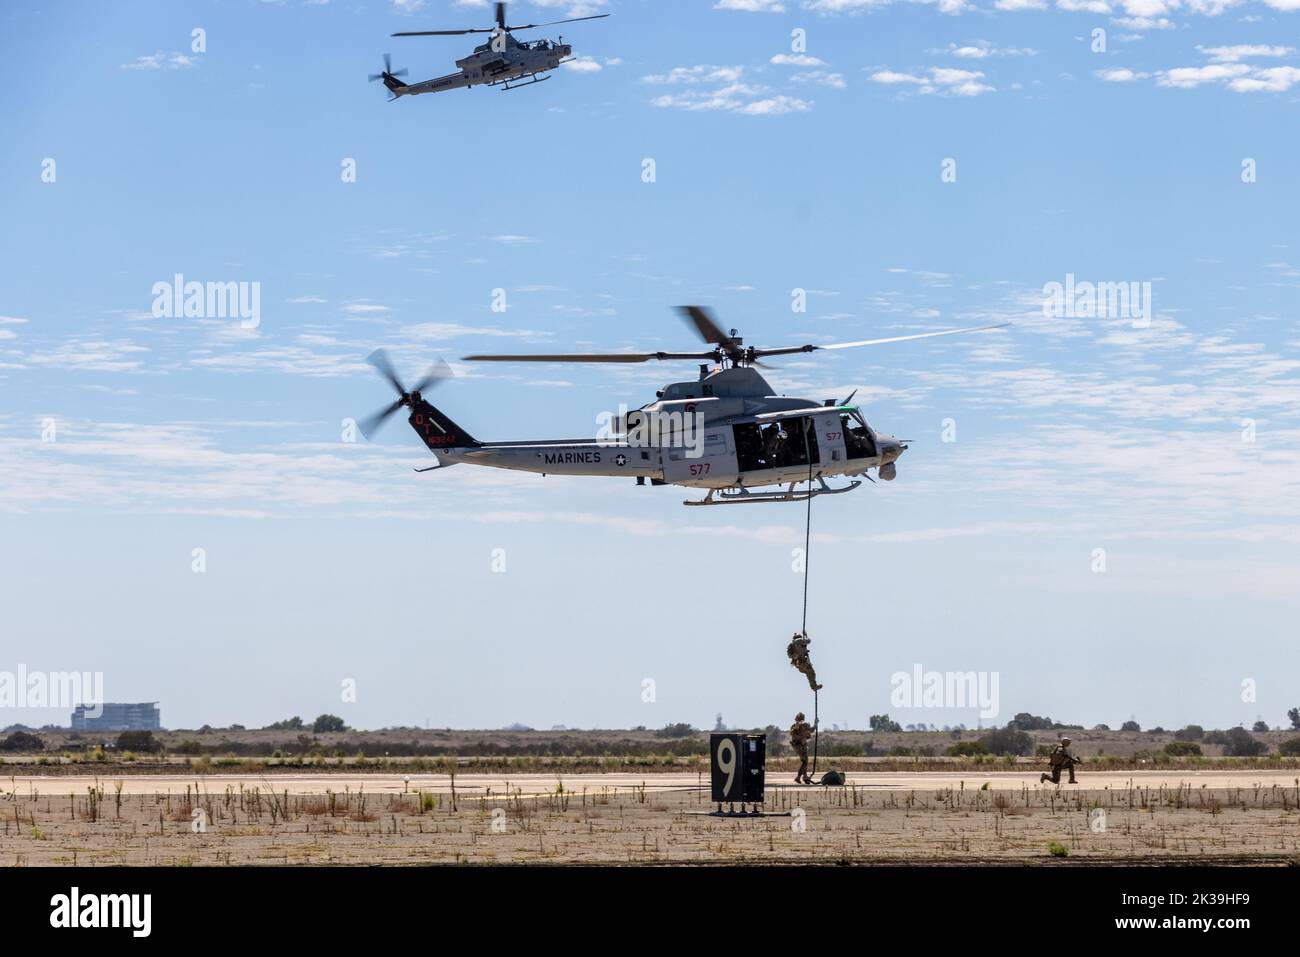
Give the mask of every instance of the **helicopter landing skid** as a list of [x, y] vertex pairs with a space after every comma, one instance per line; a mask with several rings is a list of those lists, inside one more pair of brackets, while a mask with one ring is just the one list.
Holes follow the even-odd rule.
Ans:
[[688, 506], [697, 506], [767, 502], [797, 502], [825, 494], [840, 494], [854, 490], [862, 484], [859, 480], [852, 481], [849, 485], [838, 488], [830, 488], [822, 477], [817, 477], [820, 488], [800, 492], [796, 490], [797, 482], [792, 482], [785, 491], [752, 492], [741, 486], [721, 490], [709, 489], [703, 499], [682, 502]]
[[[545, 81], [551, 78], [548, 76], [540, 76], [536, 73], [532, 73], [502, 81], [493, 81], [487, 85], [498, 86], [504, 91]], [[529, 78], [526, 82], [514, 82], [525, 76]]]

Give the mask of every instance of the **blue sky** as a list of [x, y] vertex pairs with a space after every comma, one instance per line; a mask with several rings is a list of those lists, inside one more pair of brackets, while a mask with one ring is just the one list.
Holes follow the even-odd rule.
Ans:
[[[802, 508], [683, 509], [684, 490], [476, 470], [414, 475], [430, 459], [400, 420], [371, 444], [342, 442], [342, 423], [390, 400], [363, 357], [381, 344], [411, 377], [441, 356], [458, 372], [435, 401], [480, 438], [593, 435], [598, 412], [641, 403], [694, 367], [474, 367], [457, 359], [473, 352], [693, 347], [672, 306], [704, 302], [755, 345], [831, 342], [1006, 320], [1011, 330], [783, 360], [768, 378], [780, 392], [819, 400], [855, 389], [871, 424], [914, 441], [894, 481], [814, 503], [810, 622], [826, 721], [859, 727], [881, 710], [907, 722], [976, 724], [973, 709], [890, 707], [891, 674], [912, 669], [997, 672], [1003, 721], [1021, 709], [1090, 724], [1279, 723], [1300, 700], [1296, 545], [1300, 542], [1300, 255], [1294, 243], [1300, 24], [1296, 0], [869, 3], [839, 0], [512, 3], [515, 22], [608, 11], [612, 18], [534, 32], [571, 41], [580, 59], [541, 86], [386, 100], [367, 78], [388, 51], [415, 81], [449, 72], [472, 39], [390, 39], [391, 31], [490, 25], [487, 3], [7, 3], [0, 15], [0, 512], [0, 670], [102, 671], [109, 700], [161, 700], [166, 725], [248, 723], [333, 711], [357, 726], [657, 726], [673, 721], [783, 724], [810, 700], [782, 653], [799, 620]], [[260, 283], [261, 323], [151, 316], [152, 286], [179, 273], [192, 280]], [[1070, 275], [1095, 282], [1151, 282], [1154, 317], [1146, 329], [1122, 317], [1045, 317], [1043, 287]], [[62, 721], [61, 713], [11, 711], [0, 720]], [[807, 312], [791, 312], [792, 289], [808, 291]], [[191, 571], [193, 548], [206, 550], [207, 572]]]

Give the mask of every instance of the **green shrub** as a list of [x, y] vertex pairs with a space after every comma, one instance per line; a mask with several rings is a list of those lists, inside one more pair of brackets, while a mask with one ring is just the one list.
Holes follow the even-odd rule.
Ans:
[[1257, 740], [1241, 726], [1229, 730], [1226, 734], [1227, 742], [1224, 746], [1225, 750], [1225, 755], [1239, 757], [1252, 757], [1269, 752], [1269, 747], [1266, 743]]
[[322, 714], [316, 718], [312, 725], [312, 733], [342, 732], [346, 730], [346, 726], [342, 718], [334, 715], [326, 714]]
[[11, 752], [20, 752], [29, 753], [44, 751], [44, 741], [37, 735], [21, 731], [15, 731], [0, 743], [0, 751]]
[[669, 724], [655, 733], [658, 737], [668, 739], [679, 739], [691, 736], [696, 731], [688, 722]]
[[1027, 755], [1032, 753], [1034, 749], [1034, 742], [1030, 734], [1011, 727], [993, 730], [979, 739], [988, 752], [999, 755]]
[[161, 745], [155, 740], [152, 731], [142, 730], [120, 732], [115, 742], [115, 748], [119, 751], [129, 751], [149, 753], [154, 753], [161, 750]]

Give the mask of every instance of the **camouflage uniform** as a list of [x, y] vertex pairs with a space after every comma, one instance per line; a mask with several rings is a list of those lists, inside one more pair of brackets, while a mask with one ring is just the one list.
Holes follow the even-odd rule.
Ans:
[[[1049, 757], [1051, 769], [1050, 773], [1050, 782], [1060, 785], [1061, 771], [1067, 767], [1069, 774], [1068, 783], [1076, 783], [1074, 767], [1078, 760], [1069, 750], [1070, 738], [1062, 738], [1060, 743], [1054, 747]], [[1040, 777], [1040, 783], [1046, 782], [1049, 778], [1049, 773], [1042, 773]]]
[[808, 743], [813, 734], [813, 728], [806, 722], [804, 714], [801, 712], [795, 715], [795, 721], [789, 729], [791, 745], [802, 760], [794, 780], [796, 784], [813, 784], [808, 772]]
[[793, 667], [807, 677], [811, 689], [815, 691], [822, 689], [822, 685], [816, 682], [816, 674], [810, 659], [808, 649], [811, 639], [801, 633], [795, 633], [787, 647], [787, 654]]

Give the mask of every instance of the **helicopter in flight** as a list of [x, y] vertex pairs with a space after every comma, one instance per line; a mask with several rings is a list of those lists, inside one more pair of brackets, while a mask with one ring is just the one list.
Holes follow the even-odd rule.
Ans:
[[477, 46], [472, 53], [456, 61], [458, 72], [412, 84], [400, 81], [408, 72], [404, 69], [393, 73], [390, 55], [384, 54], [384, 71], [369, 76], [369, 81], [381, 80], [390, 93], [389, 102], [401, 96], [440, 92], [479, 85], [497, 86], [505, 90], [540, 82], [550, 78], [541, 74], [554, 69], [571, 58], [572, 47], [560, 40], [518, 41], [513, 32], [560, 24], [607, 17], [611, 14], [600, 14], [534, 24], [510, 26], [505, 23], [505, 2], [496, 2], [495, 7], [496, 26], [492, 28], [397, 32], [392, 37], [433, 36], [455, 36], [479, 33], [492, 34], [487, 42]]
[[[1008, 325], [1003, 323], [841, 343], [770, 348], [746, 347], [735, 329], [725, 333], [705, 308], [685, 305], [678, 310], [709, 347], [705, 351], [589, 354], [469, 355], [464, 362], [637, 363], [653, 360], [702, 360], [696, 380], [672, 383], [656, 393], [656, 400], [632, 411], [608, 416], [596, 438], [481, 442], [423, 397], [427, 390], [452, 375], [442, 362], [408, 391], [382, 349], [367, 358], [398, 392], [396, 401], [358, 424], [367, 439], [398, 409], [409, 408], [408, 422], [439, 462], [419, 473], [464, 464], [556, 475], [634, 477], [638, 485], [677, 485], [704, 490], [704, 497], [682, 503], [690, 506], [805, 500], [813, 496], [853, 491], [872, 468], [881, 480], [893, 481], [907, 441], [873, 430], [851, 398], [819, 401], [778, 395], [757, 369], [767, 357], [851, 348], [985, 331]], [[844, 477], [849, 483], [831, 488], [825, 478]]]

